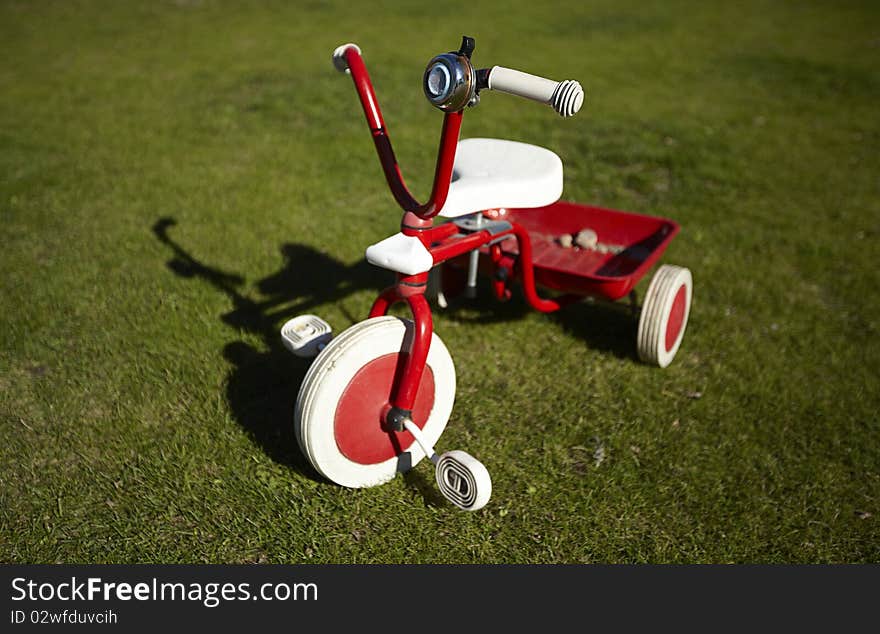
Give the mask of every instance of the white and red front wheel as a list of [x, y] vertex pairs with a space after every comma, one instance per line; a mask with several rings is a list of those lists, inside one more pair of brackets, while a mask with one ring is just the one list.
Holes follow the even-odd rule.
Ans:
[[661, 265], [650, 282], [640, 317], [637, 339], [638, 355], [643, 362], [665, 368], [671, 363], [681, 344], [687, 324], [691, 304], [693, 283], [691, 272], [687, 268], [669, 265]]
[[[347, 487], [358, 488], [379, 485], [417, 464], [426, 454], [409, 432], [385, 431], [383, 421], [395, 377], [403, 368], [402, 351], [414, 335], [412, 321], [384, 315], [351, 326], [326, 346], [312, 364], [301, 386], [295, 409], [295, 431], [300, 448], [314, 468], [329, 480]], [[456, 384], [454, 367], [448, 351], [438, 336], [433, 334], [426, 367], [420, 383], [412, 417], [429, 443], [435, 444], [445, 428], [453, 406]]]

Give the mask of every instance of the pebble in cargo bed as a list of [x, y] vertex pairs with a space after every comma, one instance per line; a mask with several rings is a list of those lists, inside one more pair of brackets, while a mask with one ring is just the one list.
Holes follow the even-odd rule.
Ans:
[[576, 247], [585, 250], [592, 250], [602, 254], [610, 253], [617, 254], [624, 250], [624, 246], [615, 244], [605, 243], [600, 243], [596, 232], [588, 227], [580, 231], [576, 234], [563, 234], [557, 238], [557, 243], [564, 248], [569, 248]]

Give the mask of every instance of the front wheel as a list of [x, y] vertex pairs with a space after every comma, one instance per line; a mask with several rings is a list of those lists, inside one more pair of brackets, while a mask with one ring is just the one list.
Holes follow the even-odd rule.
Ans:
[[646, 295], [639, 322], [637, 340], [637, 349], [640, 358], [643, 362], [665, 368], [671, 363], [681, 344], [687, 324], [691, 304], [693, 283], [691, 272], [686, 268], [669, 265], [660, 266], [651, 281]]
[[[358, 488], [379, 485], [417, 464], [424, 456], [424, 452], [409, 432], [385, 431], [383, 417], [390, 399], [395, 377], [403, 368], [403, 351], [408, 349], [414, 330], [413, 321], [390, 316], [369, 319], [348, 328], [322, 350], [308, 371], [299, 392], [295, 413], [295, 432], [300, 449], [316, 470], [331, 481], [347, 487]], [[434, 334], [413, 411], [413, 421], [419, 426], [430, 443], [435, 444], [444, 430], [452, 409], [455, 393], [455, 370], [449, 353], [439, 336]]]

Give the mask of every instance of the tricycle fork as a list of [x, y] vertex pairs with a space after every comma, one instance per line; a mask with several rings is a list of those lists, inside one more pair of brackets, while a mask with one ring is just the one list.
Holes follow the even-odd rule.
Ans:
[[386, 315], [392, 306], [399, 302], [407, 302], [413, 317], [414, 329], [411, 338], [405, 338], [401, 350], [404, 360], [402, 371], [395, 375], [389, 407], [384, 417], [388, 428], [395, 431], [405, 431], [405, 421], [412, 419], [412, 411], [425, 368], [433, 334], [433, 321], [429, 304], [424, 295], [427, 284], [428, 273], [422, 273], [415, 275], [398, 275], [397, 283], [383, 291], [374, 303], [369, 314], [370, 318]]

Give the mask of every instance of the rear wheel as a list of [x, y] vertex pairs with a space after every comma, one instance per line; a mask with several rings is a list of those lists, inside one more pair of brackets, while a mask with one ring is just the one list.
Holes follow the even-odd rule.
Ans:
[[692, 275], [688, 268], [669, 265], [660, 266], [650, 283], [640, 317], [637, 339], [637, 349], [640, 358], [643, 362], [665, 368], [672, 362], [681, 344], [687, 324], [692, 296]]
[[[388, 481], [398, 472], [407, 470], [424, 458], [424, 453], [409, 432], [385, 431], [383, 418], [389, 402], [395, 377], [402, 371], [404, 357], [400, 351], [407, 349], [414, 330], [413, 321], [390, 316], [369, 319], [350, 327], [330, 343], [313, 362], [300, 389], [295, 412], [295, 431], [300, 448], [314, 468], [331, 481], [344, 486], [356, 488], [374, 486]], [[452, 409], [455, 392], [455, 371], [449, 352], [438, 336], [434, 334], [413, 412], [413, 419], [431, 444], [436, 443], [445, 428]]]

